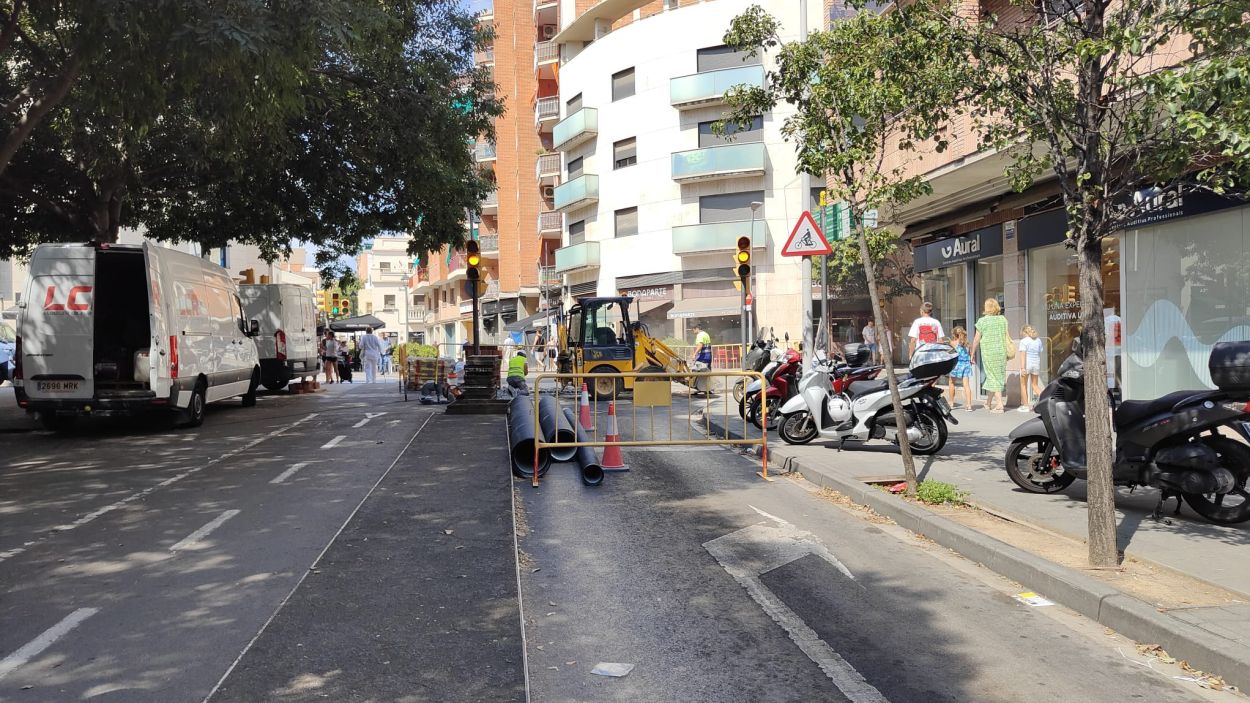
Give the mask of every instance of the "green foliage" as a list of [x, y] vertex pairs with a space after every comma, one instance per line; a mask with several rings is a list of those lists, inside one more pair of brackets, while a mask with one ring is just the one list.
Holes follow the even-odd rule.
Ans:
[[[903, 296], [919, 294], [918, 281], [909, 249], [900, 246], [900, 241], [894, 233], [884, 227], [864, 230], [874, 268], [878, 290], [883, 300], [889, 301]], [[850, 296], [867, 296], [867, 285], [859, 244], [855, 238], [831, 242], [832, 253], [827, 257], [830, 275], [831, 288], [841, 295]], [[813, 280], [822, 280], [818, 261], [813, 259]]]
[[917, 485], [916, 498], [921, 502], [932, 505], [940, 505], [944, 504], [961, 505], [965, 504], [969, 493], [958, 488], [952, 484], [934, 480], [928, 479]]
[[391, 352], [393, 360], [398, 364], [400, 347], [406, 346], [408, 357], [438, 358], [438, 348], [432, 345], [409, 342], [404, 345], [396, 345], [392, 348]]

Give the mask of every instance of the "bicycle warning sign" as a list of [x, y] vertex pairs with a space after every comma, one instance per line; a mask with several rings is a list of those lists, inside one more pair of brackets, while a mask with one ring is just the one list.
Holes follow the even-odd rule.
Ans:
[[781, 251], [782, 256], [802, 256], [825, 255], [831, 253], [831, 247], [809, 211], [803, 211]]

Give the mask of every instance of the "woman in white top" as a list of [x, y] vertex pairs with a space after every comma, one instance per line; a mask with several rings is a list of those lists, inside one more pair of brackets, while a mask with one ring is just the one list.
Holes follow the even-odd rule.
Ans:
[[334, 383], [338, 376], [338, 372], [337, 365], [340, 348], [339, 344], [332, 331], [327, 330], [321, 345], [321, 352], [327, 384]]
[[1022, 329], [1021, 341], [1018, 346], [1018, 355], [1021, 361], [1020, 371], [1021, 404], [1017, 411], [1030, 413], [1033, 400], [1040, 394], [1042, 387], [1040, 380], [1040, 367], [1043, 344], [1033, 326], [1025, 325]]

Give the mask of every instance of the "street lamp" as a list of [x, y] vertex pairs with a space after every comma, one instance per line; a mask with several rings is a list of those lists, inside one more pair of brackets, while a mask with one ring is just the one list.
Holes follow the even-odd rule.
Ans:
[[[747, 340], [750, 341], [755, 325], [754, 312], [754, 306], [756, 287], [755, 283], [757, 267], [752, 267], [751, 276], [751, 303], [748, 308], [747, 312], [748, 320], [748, 335]], [[757, 213], [764, 204], [758, 201], [754, 201], [749, 204], [752, 214], [750, 228], [750, 235], [752, 242], [752, 247], [754, 247], [755, 235], [755, 222]]]
[[409, 319], [409, 293], [410, 273], [404, 273], [401, 278], [402, 290], [402, 294], [404, 299], [402, 319], [403, 327], [403, 333], [402, 337], [399, 341], [400, 344], [407, 344], [410, 338]]

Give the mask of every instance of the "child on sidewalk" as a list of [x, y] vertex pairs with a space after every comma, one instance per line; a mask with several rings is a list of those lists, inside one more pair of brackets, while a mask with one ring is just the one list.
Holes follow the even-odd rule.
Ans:
[[1022, 412], [1031, 412], [1032, 401], [1040, 394], [1042, 387], [1040, 376], [1041, 355], [1043, 350], [1043, 343], [1038, 337], [1036, 329], [1030, 325], [1025, 325], [1022, 329], [1022, 338], [1019, 344], [1018, 353], [1021, 360], [1020, 387], [1021, 404], [1018, 410]]
[[953, 410], [955, 405], [956, 385], [962, 383], [965, 401], [964, 410], [973, 411], [973, 401], [971, 379], [973, 370], [968, 345], [966, 329], [958, 325], [953, 331], [953, 344], [958, 355], [957, 364], [950, 373], [949, 402]]

